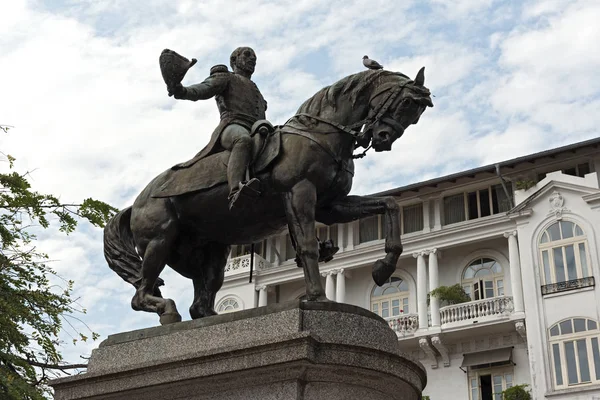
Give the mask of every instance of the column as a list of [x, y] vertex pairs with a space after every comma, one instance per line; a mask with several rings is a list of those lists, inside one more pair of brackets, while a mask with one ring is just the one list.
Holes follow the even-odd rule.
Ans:
[[262, 307], [267, 305], [267, 286], [265, 285], [260, 285], [262, 286], [257, 286], [256, 289], [259, 293], [258, 303], [258, 307]]
[[[436, 289], [439, 285], [438, 260], [438, 253], [437, 249], [432, 249], [429, 255], [429, 287], [430, 291]], [[430, 296], [431, 324], [435, 327], [440, 325], [439, 299], [434, 296]]]
[[521, 271], [520, 260], [517, 237], [517, 230], [508, 232], [504, 233], [504, 235], [508, 240], [509, 256], [512, 292], [513, 296], [514, 312], [524, 312], [523, 291]]
[[346, 224], [347, 232], [347, 239], [346, 246], [345, 250], [352, 250], [354, 249], [355, 239], [356, 235], [355, 234], [357, 231], [358, 221], [353, 221]]
[[425, 252], [420, 252], [418, 253], [414, 253], [413, 257], [417, 259], [417, 306], [419, 322], [419, 329], [425, 329], [428, 327], [427, 304], [427, 278], [425, 258]]
[[335, 299], [335, 290], [333, 276], [334, 271], [328, 271], [321, 274], [321, 275], [326, 277], [325, 293], [327, 298], [330, 300], [334, 301]]
[[440, 230], [441, 228], [441, 217], [442, 203], [442, 199], [438, 198], [437, 198], [433, 201], [434, 217], [433, 230]]
[[424, 200], [422, 205], [423, 211], [423, 233], [431, 232], [430, 231], [430, 201], [428, 200]]
[[273, 263], [273, 266], [277, 266], [281, 264], [281, 263], [285, 261], [285, 248], [286, 244], [285, 239], [285, 235], [280, 235], [276, 237], [275, 242], [275, 248], [277, 261]]
[[337, 224], [338, 230], [337, 234], [337, 238], [333, 238], [337, 241], [336, 245], [340, 248], [340, 252], [345, 250], [345, 239], [344, 237], [348, 228], [348, 224], [343, 224], [339, 223], [341, 224]]
[[335, 298], [336, 302], [340, 303], [344, 303], [345, 301], [345, 280], [344, 269], [339, 269], [338, 271], [337, 269], [336, 282], [336, 294]]
[[268, 238], [266, 241], [265, 256], [266, 260], [270, 263], [273, 263], [273, 265], [278, 265], [274, 262], [273, 257], [273, 248], [275, 243], [274, 243], [276, 239], [274, 238]]

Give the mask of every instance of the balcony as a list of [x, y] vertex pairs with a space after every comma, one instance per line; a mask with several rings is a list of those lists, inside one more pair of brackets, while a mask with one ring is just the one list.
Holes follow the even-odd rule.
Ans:
[[470, 325], [474, 323], [482, 323], [495, 321], [505, 319], [512, 313], [514, 309], [512, 296], [501, 296], [492, 298], [468, 302], [444, 307], [440, 308], [441, 324], [443, 328], [458, 327]]
[[587, 287], [595, 287], [595, 281], [593, 275], [592, 277], [588, 277], [551, 284], [543, 285], [541, 288], [542, 295], [562, 292], [567, 291], [574, 290]]
[[[250, 269], [250, 253], [242, 256], [230, 259], [226, 265], [225, 270], [225, 276], [229, 276], [244, 273], [249, 273]], [[270, 267], [270, 263], [263, 258], [257, 254], [254, 254], [254, 270], [262, 270]]]
[[388, 321], [389, 325], [396, 333], [398, 337], [403, 337], [414, 334], [414, 332], [419, 328], [418, 318], [418, 314], [406, 314], [404, 315], [385, 318], [386, 321]]

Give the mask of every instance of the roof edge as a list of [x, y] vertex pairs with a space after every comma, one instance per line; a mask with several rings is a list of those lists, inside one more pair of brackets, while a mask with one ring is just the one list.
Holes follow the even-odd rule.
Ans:
[[591, 139], [535, 153], [483, 166], [436, 178], [386, 190], [369, 195], [372, 196], [388, 196], [400, 192], [409, 191], [418, 188], [432, 185], [459, 178], [465, 176], [477, 174], [484, 172], [496, 172], [496, 167], [504, 167], [518, 164], [536, 159], [582, 148], [593, 145], [600, 145], [600, 137]]

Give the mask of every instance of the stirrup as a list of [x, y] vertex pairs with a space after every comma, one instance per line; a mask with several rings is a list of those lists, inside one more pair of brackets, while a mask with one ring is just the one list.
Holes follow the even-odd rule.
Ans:
[[335, 246], [333, 240], [329, 239], [322, 242], [319, 240], [319, 262], [324, 262], [326, 263], [332, 260], [334, 255], [339, 251], [339, 247]]
[[229, 201], [229, 208], [231, 211], [234, 207], [238, 208], [238, 207], [242, 208], [245, 207], [252, 202], [251, 200], [255, 199], [261, 195], [260, 188], [260, 180], [256, 178], [253, 178], [248, 181], [244, 183], [240, 182], [238, 190], [232, 193], [228, 196]]

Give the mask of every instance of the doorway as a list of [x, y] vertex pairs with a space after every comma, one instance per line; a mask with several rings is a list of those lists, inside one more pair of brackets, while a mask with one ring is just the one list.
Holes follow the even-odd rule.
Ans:
[[493, 396], [492, 379], [491, 375], [480, 375], [479, 383], [480, 387], [481, 395], [481, 400], [493, 400]]

